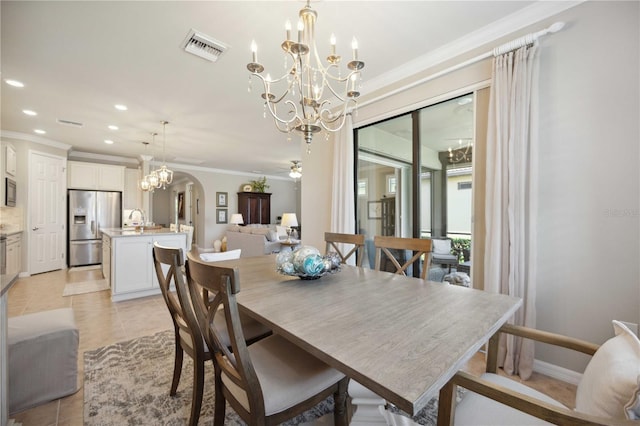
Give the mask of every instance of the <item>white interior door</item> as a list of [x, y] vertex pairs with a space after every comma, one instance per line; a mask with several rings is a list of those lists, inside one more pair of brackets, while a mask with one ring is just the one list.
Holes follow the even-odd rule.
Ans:
[[66, 184], [65, 159], [61, 157], [29, 151], [29, 179], [28, 194], [29, 217], [28, 221], [29, 249], [29, 269], [30, 275], [64, 268], [65, 263], [66, 219], [66, 196], [65, 192]]

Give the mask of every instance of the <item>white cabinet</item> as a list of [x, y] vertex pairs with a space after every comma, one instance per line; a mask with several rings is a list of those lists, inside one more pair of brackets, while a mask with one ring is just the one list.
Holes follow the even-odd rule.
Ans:
[[164, 246], [180, 247], [184, 250], [186, 243], [186, 234], [162, 234], [151, 236], [140, 235], [111, 238], [111, 282], [112, 300], [116, 301], [147, 296], [160, 293], [160, 290], [155, 271], [152, 252], [155, 241]]
[[12, 176], [16, 176], [17, 168], [17, 158], [15, 150], [11, 145], [6, 145], [5, 150], [5, 169], [6, 173]]
[[125, 185], [123, 195], [123, 210], [131, 210], [137, 208], [141, 208], [142, 204], [142, 193], [138, 186], [138, 182], [140, 178], [140, 171], [137, 169], [131, 169], [127, 168], [125, 171]]
[[120, 166], [91, 163], [72, 161], [68, 161], [68, 189], [86, 189], [116, 191], [123, 191], [125, 178], [125, 166]]
[[6, 271], [7, 275], [11, 277], [20, 273], [21, 267], [21, 234], [15, 234], [8, 237], [6, 243]]

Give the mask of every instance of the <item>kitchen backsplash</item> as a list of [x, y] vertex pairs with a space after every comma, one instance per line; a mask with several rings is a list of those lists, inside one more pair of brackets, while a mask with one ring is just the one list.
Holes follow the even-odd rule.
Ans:
[[20, 231], [24, 230], [24, 213], [22, 207], [4, 207], [0, 206], [0, 228], [5, 232]]

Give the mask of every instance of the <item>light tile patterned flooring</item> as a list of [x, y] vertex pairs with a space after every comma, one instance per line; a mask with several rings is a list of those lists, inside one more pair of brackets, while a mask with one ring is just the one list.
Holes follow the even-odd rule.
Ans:
[[[161, 295], [114, 303], [110, 299], [110, 292], [106, 291], [62, 297], [65, 284], [103, 278], [100, 269], [76, 271], [62, 270], [20, 279], [8, 293], [8, 317], [72, 306], [80, 332], [79, 355], [79, 381], [82, 386], [83, 362], [82, 355], [85, 351], [94, 349], [120, 341], [136, 338], [173, 328]], [[74, 426], [83, 424], [83, 392], [82, 388], [75, 394], [10, 416], [24, 426]], [[570, 407], [574, 406], [575, 386], [534, 373], [533, 377], [526, 384], [550, 395]], [[479, 353], [468, 363], [467, 370], [475, 374], [481, 373], [484, 367], [484, 355]]]

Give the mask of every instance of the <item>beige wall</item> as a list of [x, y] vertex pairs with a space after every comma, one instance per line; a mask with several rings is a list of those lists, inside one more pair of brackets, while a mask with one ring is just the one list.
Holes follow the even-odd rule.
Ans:
[[[537, 316], [539, 328], [601, 343], [612, 336], [611, 319], [640, 323], [639, 237], [640, 233], [639, 116], [639, 6], [639, 2], [586, 2], [508, 38], [544, 28], [557, 20], [564, 20], [568, 24], [562, 32], [542, 38], [540, 78], [539, 180]], [[457, 90], [467, 85], [479, 85], [490, 76], [490, 60], [359, 109], [353, 121], [356, 127], [407, 111], [439, 97], [454, 97]], [[324, 178], [332, 172], [332, 159], [329, 148], [312, 152], [313, 161], [305, 160], [305, 178], [312, 177], [304, 187], [303, 221], [308, 223], [311, 218], [320, 226], [329, 222], [328, 209], [305, 209], [306, 204], [331, 206], [330, 191]], [[538, 346], [536, 354], [537, 359], [577, 371], [584, 369], [586, 359]], [[472, 54], [483, 53], [487, 48]]]

